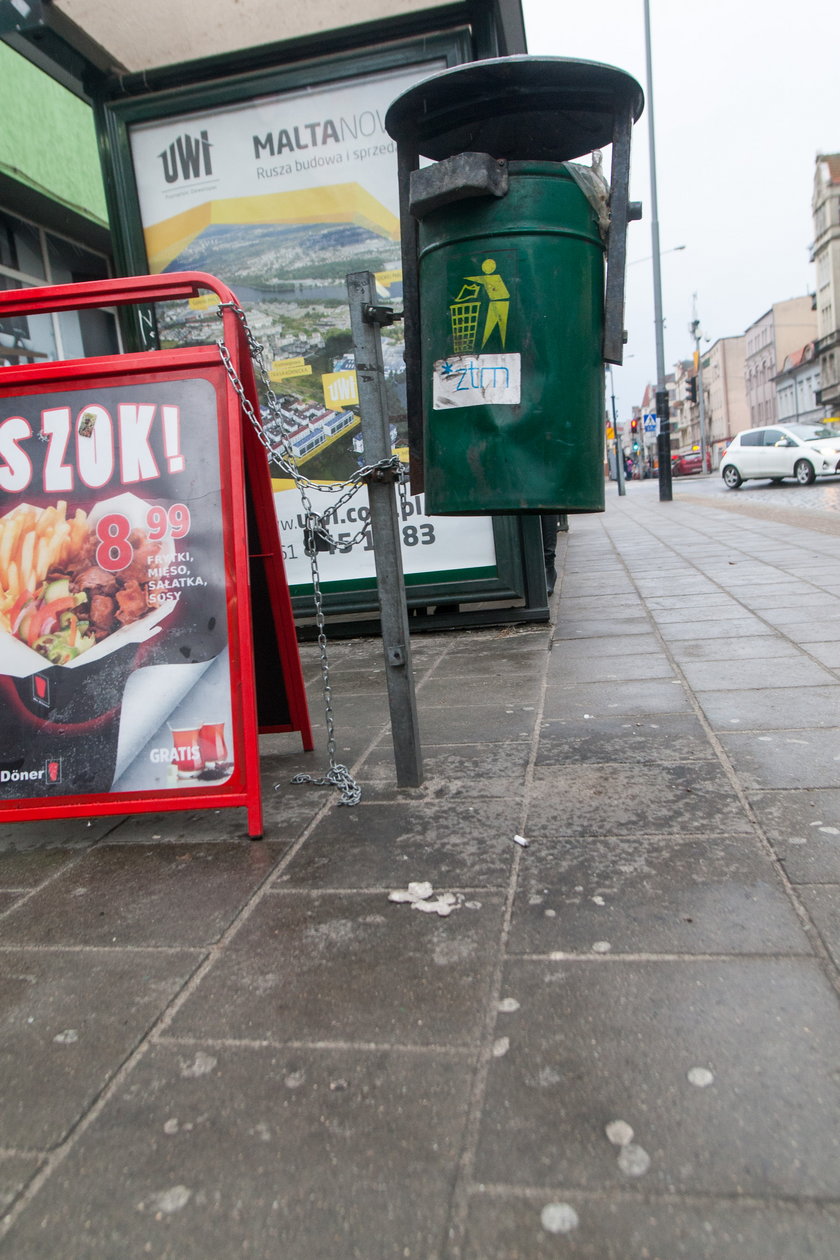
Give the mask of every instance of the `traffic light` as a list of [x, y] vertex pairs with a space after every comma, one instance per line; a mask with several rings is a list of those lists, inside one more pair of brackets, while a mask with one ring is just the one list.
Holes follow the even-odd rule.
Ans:
[[696, 404], [698, 399], [697, 388], [697, 376], [688, 378], [687, 383], [687, 397], [689, 402]]
[[631, 421], [631, 432], [636, 435], [639, 431], [640, 426], [640, 422], [638, 418], [633, 418]]

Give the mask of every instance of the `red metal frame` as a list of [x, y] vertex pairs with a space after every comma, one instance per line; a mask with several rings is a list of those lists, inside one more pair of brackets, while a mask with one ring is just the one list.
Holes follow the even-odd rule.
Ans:
[[[241, 403], [215, 347], [202, 347], [43, 363], [0, 369], [0, 389], [24, 388], [33, 393], [45, 392], [61, 383], [89, 382], [92, 388], [129, 376], [148, 382], [201, 377], [212, 382], [219, 400], [217, 427], [220, 443], [224, 543], [235, 742], [234, 764], [242, 770], [221, 787], [204, 789], [155, 789], [134, 793], [93, 793], [80, 797], [29, 798], [0, 805], [0, 818], [30, 819], [241, 806], [247, 808], [248, 832], [254, 837], [262, 834], [258, 731], [250, 594], [246, 493], [250, 493], [258, 529], [253, 555], [264, 563], [278, 651], [291, 723], [278, 729], [299, 731], [306, 751], [314, 747], [275, 513], [268, 467], [256, 435], [244, 416]], [[0, 298], [0, 317], [191, 298], [208, 289], [221, 300], [223, 341], [250, 402], [259, 415], [253, 368], [242, 326], [232, 307], [236, 300], [232, 292], [214, 277], [196, 271], [160, 276], [144, 276], [4, 292]]]

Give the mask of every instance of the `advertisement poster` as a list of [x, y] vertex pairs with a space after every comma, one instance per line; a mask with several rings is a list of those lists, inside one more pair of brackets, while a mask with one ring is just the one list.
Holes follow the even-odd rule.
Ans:
[[43, 391], [0, 398], [0, 663], [3, 721], [0, 731], [0, 800], [218, 787], [236, 781], [231, 693], [217, 394], [210, 379], [183, 376], [167, 380], [124, 381], [78, 388], [59, 382]]
[[[399, 305], [402, 296], [396, 150], [382, 123], [389, 104], [404, 90], [445, 65], [432, 63], [130, 126], [130, 140], [150, 272], [198, 270], [217, 276], [235, 292], [269, 364], [271, 386], [280, 403], [280, 419], [262, 412], [270, 436], [289, 433], [294, 463], [307, 478], [321, 485], [343, 480], [365, 464], [345, 280], [348, 272], [371, 270], [382, 302]], [[404, 571], [409, 584], [458, 570], [494, 576], [496, 560], [491, 519], [427, 518], [422, 496], [406, 496], [401, 504]], [[374, 569], [369, 530], [359, 547], [346, 546], [367, 519], [367, 497], [364, 489], [328, 523], [336, 546], [319, 558], [325, 588], [374, 584]], [[311, 589], [299, 493], [273, 468], [275, 503], [292, 594]], [[158, 322], [162, 348], [209, 342], [219, 337], [212, 297], [159, 307]], [[408, 463], [402, 331], [399, 324], [381, 330], [393, 449]], [[335, 497], [315, 491], [310, 495], [316, 512], [328, 511]]]

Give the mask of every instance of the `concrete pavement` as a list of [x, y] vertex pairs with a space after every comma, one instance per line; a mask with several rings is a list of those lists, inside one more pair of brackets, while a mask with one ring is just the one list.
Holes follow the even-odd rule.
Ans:
[[[358, 808], [339, 808], [330, 789], [287, 785], [297, 769], [320, 770], [324, 754], [300, 754], [297, 736], [264, 737], [265, 841], [249, 843], [238, 810], [11, 826], [0, 828], [0, 1199], [6, 1211], [0, 1254], [17, 1260], [270, 1257], [285, 1260], [578, 1260], [796, 1260], [840, 1255], [840, 516], [812, 514], [818, 525], [702, 502], [685, 481], [660, 505], [655, 483], [633, 483], [602, 517], [576, 518], [560, 540], [552, 625], [417, 637], [414, 653], [427, 780], [416, 792], [395, 788], [380, 643], [340, 641], [331, 648], [339, 753], [354, 769], [365, 793]], [[454, 895], [447, 917], [387, 898], [417, 880]], [[315, 647], [303, 649], [319, 743], [324, 744]]]

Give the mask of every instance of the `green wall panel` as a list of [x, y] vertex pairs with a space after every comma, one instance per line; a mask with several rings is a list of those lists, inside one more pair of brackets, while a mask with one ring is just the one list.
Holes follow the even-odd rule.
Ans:
[[51, 198], [100, 225], [107, 225], [108, 219], [93, 116], [89, 106], [38, 69], [8, 46], [0, 42], [0, 172]]

